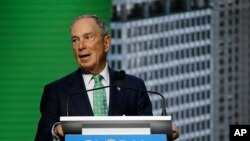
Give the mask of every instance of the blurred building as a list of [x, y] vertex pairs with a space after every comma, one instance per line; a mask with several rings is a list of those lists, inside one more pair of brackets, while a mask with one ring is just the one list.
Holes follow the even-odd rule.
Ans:
[[211, 27], [212, 35], [211, 43], [213, 47], [211, 57], [213, 70], [212, 77], [212, 87], [211, 91], [212, 93], [211, 98], [212, 116], [211, 120], [213, 135], [212, 137], [214, 141], [219, 141], [228, 140], [229, 136], [229, 128], [228, 130], [230, 124], [250, 124], [250, 110], [248, 109], [249, 105], [250, 87], [250, 66], [249, 68], [250, 60], [250, 0], [214, 0], [211, 7], [212, 11], [212, 16], [213, 18]]
[[[112, 34], [112, 47], [109, 56], [109, 62], [111, 66], [117, 69], [124, 69], [127, 73], [135, 75], [145, 80], [148, 90], [163, 93], [167, 103], [167, 113], [172, 116], [173, 120], [179, 128], [181, 135], [177, 141], [229, 141], [229, 124], [250, 124], [250, 112], [247, 108], [249, 101], [250, 73], [249, 28], [250, 10], [248, 0], [216, 0], [136, 0], [131, 1], [125, 0], [113, 0], [113, 16], [111, 24]], [[153, 105], [154, 115], [161, 115], [161, 98], [158, 96], [150, 95]]]

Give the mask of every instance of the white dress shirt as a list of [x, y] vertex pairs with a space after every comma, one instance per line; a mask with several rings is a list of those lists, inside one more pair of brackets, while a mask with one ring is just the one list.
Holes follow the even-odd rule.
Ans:
[[[84, 83], [87, 91], [88, 90], [95, 88], [94, 87], [94, 79], [92, 79], [93, 75], [91, 74], [84, 74], [82, 75], [83, 77]], [[99, 75], [102, 75], [103, 78], [101, 82], [104, 85], [102, 86], [106, 86], [110, 85], [110, 80], [108, 68], [108, 67], [107, 63], [104, 69]], [[89, 91], [87, 92], [88, 96], [92, 109], [93, 109], [93, 91]], [[107, 88], [105, 88], [107, 103], [107, 107], [109, 107], [109, 99], [110, 93], [109, 95], [110, 89], [108, 86]]]

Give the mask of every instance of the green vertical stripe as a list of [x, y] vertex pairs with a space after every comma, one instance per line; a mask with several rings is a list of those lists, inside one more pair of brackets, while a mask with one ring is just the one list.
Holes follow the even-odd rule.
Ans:
[[111, 17], [111, 0], [1, 0], [0, 3], [0, 119], [0, 140], [21, 141], [19, 140], [28, 141], [33, 140], [37, 129], [37, 124], [40, 116], [39, 109], [40, 100], [44, 85], [76, 69], [77, 66], [74, 59], [69, 36], [69, 26], [74, 17], [86, 13], [95, 14], [103, 18], [108, 22]]

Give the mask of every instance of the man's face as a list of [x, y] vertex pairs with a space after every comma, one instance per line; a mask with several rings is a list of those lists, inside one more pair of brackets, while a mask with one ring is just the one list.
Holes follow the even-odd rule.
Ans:
[[103, 37], [99, 28], [97, 24], [94, 19], [90, 18], [84, 18], [78, 20], [72, 25], [71, 32], [71, 36], [73, 47], [74, 52], [77, 62], [80, 67], [85, 73], [96, 74], [100, 73], [104, 68], [106, 63], [106, 61], [105, 56], [109, 49], [111, 41], [111, 37], [108, 35], [104, 37]]

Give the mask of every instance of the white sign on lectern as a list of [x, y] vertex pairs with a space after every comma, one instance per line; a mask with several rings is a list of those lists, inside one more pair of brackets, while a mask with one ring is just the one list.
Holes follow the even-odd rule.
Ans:
[[64, 117], [60, 117], [60, 121], [64, 130], [65, 134], [83, 134], [87, 135], [98, 134], [102, 135], [105, 134], [158, 134], [163, 134], [172, 135], [172, 131], [171, 116], [62, 116]]

